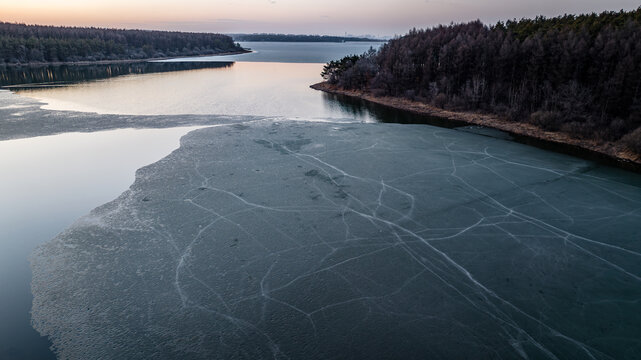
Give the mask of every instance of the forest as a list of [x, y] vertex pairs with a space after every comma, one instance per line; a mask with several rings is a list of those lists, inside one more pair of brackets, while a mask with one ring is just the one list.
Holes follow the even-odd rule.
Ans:
[[283, 34], [272, 34], [262, 33], [260, 34], [231, 34], [231, 35], [235, 41], [259, 41], [282, 42], [343, 42], [354, 41], [365, 42], [382, 41], [363, 37], [346, 37], [322, 35], [305, 35]]
[[10, 65], [36, 63], [123, 60], [185, 56], [207, 55], [225, 52], [242, 51], [241, 47], [228, 36], [219, 34], [137, 30], [128, 30], [96, 28], [44, 26], [19, 24], [0, 22], [0, 65]]
[[509, 121], [527, 122], [545, 130], [563, 132], [573, 137], [601, 142], [616, 142], [641, 155], [641, 7], [634, 11], [606, 12], [600, 14], [568, 15], [552, 18], [541, 17], [501, 22], [489, 26], [478, 21], [424, 29], [413, 29], [406, 35], [393, 39], [376, 51], [372, 50], [360, 56], [352, 56], [325, 64], [322, 75], [330, 83], [346, 89], [362, 90], [377, 96], [403, 97], [453, 111], [473, 111], [497, 115]]
[[172, 72], [188, 70], [219, 68], [225, 68], [233, 66], [233, 62], [207, 61], [161, 62], [142, 61], [144, 62], [89, 63], [54, 65], [40, 65], [10, 66], [0, 69], [0, 88], [10, 88], [14, 90], [36, 88], [42, 85], [53, 86], [115, 77], [124, 75]]

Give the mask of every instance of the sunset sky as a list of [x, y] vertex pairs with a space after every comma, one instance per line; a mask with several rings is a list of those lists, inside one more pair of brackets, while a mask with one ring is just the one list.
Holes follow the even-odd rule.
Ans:
[[0, 0], [0, 21], [60, 25], [92, 26], [234, 33], [232, 32], [270, 32], [342, 35], [346, 33], [357, 35], [366, 34], [385, 36], [404, 33], [412, 27], [427, 27], [443, 23], [458, 22], [479, 19], [490, 24], [499, 20], [540, 15], [551, 16], [569, 13], [599, 12], [605, 10], [635, 9], [640, 5], [637, 0], [439, 0], [203, 0], [19, 0]]

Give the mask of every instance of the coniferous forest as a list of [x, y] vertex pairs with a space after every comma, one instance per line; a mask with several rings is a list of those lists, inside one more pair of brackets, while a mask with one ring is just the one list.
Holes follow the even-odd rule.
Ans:
[[538, 17], [534, 19], [513, 20], [488, 26], [478, 21], [420, 30], [412, 29], [407, 35], [391, 40], [377, 51], [372, 50], [360, 56], [347, 57], [327, 64], [322, 74], [330, 83], [346, 89], [362, 90], [377, 96], [403, 97], [453, 111], [473, 111], [495, 114], [514, 122], [528, 122], [546, 130], [563, 132], [577, 138], [619, 143], [637, 153], [641, 153], [641, 7], [634, 11], [609, 12], [576, 16], [569, 15], [553, 18]]
[[143, 59], [177, 56], [188, 56], [205, 55], [243, 50], [228, 36], [219, 34], [158, 31], [71, 27], [63, 27], [17, 24], [0, 22], [0, 65], [37, 63]]

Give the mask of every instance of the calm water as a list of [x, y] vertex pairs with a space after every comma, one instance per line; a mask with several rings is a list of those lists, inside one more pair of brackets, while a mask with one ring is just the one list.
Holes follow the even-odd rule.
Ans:
[[[242, 46], [253, 49], [253, 53], [239, 55], [180, 59], [187, 62], [180, 71], [166, 72], [159, 68], [151, 68], [148, 73], [115, 77], [89, 82], [81, 82], [62, 87], [27, 88], [19, 90], [21, 95], [31, 97], [47, 103], [46, 109], [69, 110], [115, 114], [157, 115], [166, 114], [212, 114], [276, 116], [300, 119], [343, 119], [348, 118], [361, 122], [373, 122], [377, 120], [367, 112], [354, 112], [334, 101], [327, 101], [328, 97], [318, 91], [310, 89], [309, 85], [322, 81], [320, 73], [325, 62], [351, 54], [363, 53], [371, 47], [377, 47], [382, 43], [290, 43], [248, 42]], [[198, 69], [188, 69], [191, 63], [204, 64], [208, 61], [223, 65], [206, 68], [201, 64]], [[161, 63], [173, 67], [178, 59]], [[229, 61], [236, 61], [229, 66]]]
[[35, 246], [53, 237], [76, 219], [98, 205], [114, 198], [132, 183], [136, 169], [158, 160], [178, 146], [178, 139], [190, 129], [184, 128], [168, 129], [133, 130], [127, 129], [85, 134], [73, 133], [0, 142], [0, 168], [2, 172], [0, 179], [0, 278], [0, 333], [0, 359], [43, 359], [50, 355], [47, 342], [29, 326], [31, 305], [29, 255]]
[[[64, 87], [19, 90], [19, 94], [37, 99], [47, 103], [46, 109], [80, 111], [117, 114], [155, 115], [170, 114], [210, 114], [278, 116], [301, 119], [334, 119], [355, 118], [354, 114], [331, 102], [326, 101], [321, 92], [312, 89], [308, 86], [321, 80], [322, 64], [290, 63], [237, 62], [228, 67], [126, 76], [91, 82], [84, 82]], [[355, 121], [375, 121], [368, 113], [357, 114]]]
[[242, 47], [251, 49], [254, 52], [250, 54], [210, 57], [205, 57], [183, 58], [176, 60], [166, 60], [169, 61], [202, 61], [206, 60], [215, 61], [272, 62], [299, 63], [326, 63], [332, 60], [340, 59], [345, 56], [355, 54], [359, 55], [365, 52], [371, 48], [378, 48], [383, 43], [379, 42], [356, 42], [334, 43], [307, 43], [303, 42], [297, 43], [269, 42], [241, 42]]

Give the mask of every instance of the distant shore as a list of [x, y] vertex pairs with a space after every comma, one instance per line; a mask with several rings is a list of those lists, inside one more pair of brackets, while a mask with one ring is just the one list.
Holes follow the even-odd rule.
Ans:
[[146, 58], [140, 59], [127, 59], [105, 60], [87, 61], [65, 62], [39, 62], [19, 63], [15, 63], [0, 65], [0, 67], [22, 67], [26, 66], [29, 67], [50, 66], [77, 65], [81, 66], [86, 65], [102, 65], [126, 63], [136, 63], [184, 58], [208, 57], [217, 56], [223, 56], [244, 54], [254, 52], [251, 50], [246, 49], [241, 51], [226, 52], [200, 55], [187, 55], [167, 57]]
[[613, 144], [608, 142], [599, 142], [592, 140], [574, 138], [565, 133], [546, 131], [531, 124], [510, 122], [495, 115], [470, 112], [458, 112], [441, 109], [428, 104], [407, 99], [387, 96], [378, 97], [366, 92], [357, 90], [346, 90], [326, 82], [322, 82], [309, 86], [313, 89], [323, 91], [328, 93], [360, 99], [381, 105], [422, 115], [431, 116], [450, 121], [455, 125], [474, 125], [497, 129], [510, 134], [518, 141], [526, 144], [583, 158], [641, 173], [641, 155], [617, 147]]

